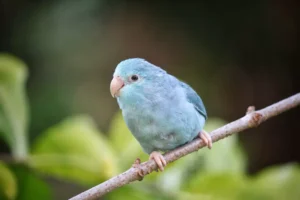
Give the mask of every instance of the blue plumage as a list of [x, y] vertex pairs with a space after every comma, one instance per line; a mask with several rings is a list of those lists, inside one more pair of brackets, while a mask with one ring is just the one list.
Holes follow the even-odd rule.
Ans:
[[207, 117], [206, 109], [201, 99], [193, 89], [187, 84], [179, 80], [162, 69], [150, 63], [143, 59], [137, 58], [133, 58], [120, 62], [114, 71], [114, 78], [112, 82], [111, 89], [112, 94], [116, 97], [126, 123], [128, 127], [134, 136], [139, 142], [145, 152], [149, 154], [155, 151], [168, 151], [191, 141], [202, 131]]

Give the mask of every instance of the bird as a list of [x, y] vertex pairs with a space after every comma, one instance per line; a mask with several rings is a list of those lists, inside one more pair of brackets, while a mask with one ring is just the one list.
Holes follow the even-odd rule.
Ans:
[[207, 114], [206, 109], [202, 100], [192, 87], [170, 74], [160, 67], [153, 64], [143, 58], [129, 58], [120, 62], [115, 68], [110, 85], [110, 92], [113, 98], [116, 98], [124, 120], [128, 128], [140, 145], [145, 153], [149, 154], [149, 159], [154, 160], [159, 170], [163, 171], [167, 163], [161, 152], [166, 152], [188, 143], [199, 136], [210, 149], [212, 148], [212, 140], [210, 135], [203, 129], [207, 118]]

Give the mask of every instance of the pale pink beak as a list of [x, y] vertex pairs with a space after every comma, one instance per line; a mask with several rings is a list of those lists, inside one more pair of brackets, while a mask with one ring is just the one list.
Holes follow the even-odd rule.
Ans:
[[122, 89], [124, 86], [124, 82], [119, 76], [115, 76], [115, 78], [114, 76], [110, 84], [110, 91], [113, 98], [114, 96], [114, 98], [119, 96], [120, 94], [121, 87]]

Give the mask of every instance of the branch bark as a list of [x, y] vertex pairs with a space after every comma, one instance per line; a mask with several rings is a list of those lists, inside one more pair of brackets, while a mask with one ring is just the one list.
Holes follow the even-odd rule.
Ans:
[[[211, 132], [212, 141], [216, 142], [229, 136], [236, 133], [252, 128], [256, 127], [263, 122], [288, 110], [300, 105], [300, 93], [299, 93], [260, 110], [256, 111], [254, 106], [248, 107], [247, 111], [245, 116]], [[128, 184], [141, 178], [138, 173], [139, 169], [135, 168], [130, 168], [130, 169], [98, 185], [71, 198], [70, 200], [89, 200], [93, 199], [98, 198], [113, 190], [122, 186]], [[186, 155], [205, 147], [205, 145], [201, 139], [196, 139], [192, 141], [192, 142], [168, 152], [163, 155], [168, 163], [173, 162], [178, 159]], [[146, 175], [157, 169], [156, 163], [152, 160], [140, 164], [141, 171]]]

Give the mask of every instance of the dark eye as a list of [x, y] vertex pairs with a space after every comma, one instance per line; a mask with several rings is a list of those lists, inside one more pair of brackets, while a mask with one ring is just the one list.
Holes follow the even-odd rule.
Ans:
[[132, 81], [136, 81], [140, 78], [136, 75], [132, 75], [131, 78]]

